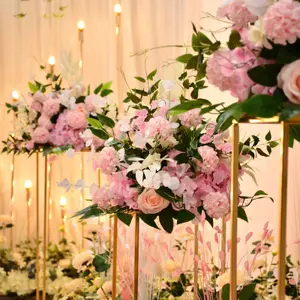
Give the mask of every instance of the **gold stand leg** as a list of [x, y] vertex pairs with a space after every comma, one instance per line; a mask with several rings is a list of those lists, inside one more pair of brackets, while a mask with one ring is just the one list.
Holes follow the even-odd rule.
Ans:
[[199, 249], [198, 240], [198, 235], [199, 227], [197, 223], [195, 226], [194, 247], [194, 300], [197, 300], [198, 298], [198, 261], [196, 258], [196, 254], [198, 257], [198, 247]]
[[238, 208], [239, 192], [238, 186], [239, 152], [239, 124], [234, 123], [232, 129], [232, 152], [231, 175], [231, 241], [230, 264], [230, 300], [237, 300], [237, 226]]
[[222, 220], [222, 235], [221, 246], [221, 250], [224, 256], [224, 258], [221, 264], [221, 273], [223, 274], [225, 272], [226, 268], [226, 236], [227, 235], [226, 230], [227, 230], [226, 225], [225, 217], [223, 217]]
[[36, 300], [39, 300], [40, 298], [39, 287], [39, 273], [40, 269], [39, 258], [39, 152], [37, 152], [36, 155], [36, 223], [37, 221], [36, 228], [36, 277]]
[[285, 262], [286, 258], [286, 236], [287, 214], [287, 190], [288, 164], [288, 158], [289, 136], [289, 124], [282, 122], [281, 125], [281, 151], [280, 156], [281, 160], [280, 171], [280, 195], [279, 218], [279, 250], [278, 263], [279, 269], [278, 290], [279, 300], [285, 300], [285, 288], [286, 266]]
[[118, 220], [117, 216], [114, 216], [114, 221], [113, 240], [113, 245], [112, 270], [112, 299], [115, 300], [117, 297], [116, 284], [117, 286], [117, 253], [118, 235]]
[[45, 161], [44, 180], [45, 180], [44, 185], [44, 217], [43, 236], [43, 295], [42, 299], [45, 300], [46, 300], [46, 274], [47, 250], [47, 191], [48, 193], [47, 188], [48, 172], [47, 167], [48, 163], [47, 156], [45, 156]]
[[134, 293], [133, 300], [138, 300], [138, 295], [139, 277], [139, 233], [140, 229], [139, 225], [139, 217], [136, 213], [135, 220], [135, 239], [134, 258], [134, 284], [133, 291]]
[[[14, 217], [15, 219], [14, 213], [15, 199], [14, 195], [15, 179], [15, 157], [14, 153], [12, 157], [11, 170], [11, 204], [10, 202], [11, 208], [11, 215], [12, 221], [14, 224]], [[14, 245], [14, 227], [10, 229], [10, 248], [13, 249]]]
[[[84, 174], [85, 176], [84, 167], [84, 153], [82, 152], [79, 154], [81, 155], [80, 160], [81, 158], [80, 167], [81, 175], [81, 179], [84, 180]], [[81, 242], [81, 249], [83, 250], [85, 246], [85, 242], [84, 237], [85, 233], [84, 232], [84, 223], [82, 223], [81, 228], [81, 237], [82, 241]], [[84, 207], [84, 200], [85, 198], [84, 189], [82, 189], [81, 193], [80, 206], [82, 210]]]

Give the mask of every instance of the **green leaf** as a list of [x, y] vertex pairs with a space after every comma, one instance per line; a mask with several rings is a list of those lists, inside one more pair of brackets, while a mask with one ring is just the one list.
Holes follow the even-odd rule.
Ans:
[[149, 80], [153, 80], [155, 75], [156, 75], [157, 71], [157, 69], [154, 70], [150, 73], [148, 74], [147, 79]]
[[179, 154], [174, 158], [175, 162], [176, 160], [178, 164], [181, 164], [188, 163], [189, 159], [189, 157], [185, 154], [187, 153], [181, 153]]
[[204, 114], [208, 113], [213, 110], [217, 107], [223, 104], [224, 103], [218, 103], [220, 104], [211, 105], [207, 107], [201, 109], [200, 114], [200, 115], [204, 115]]
[[200, 64], [198, 67], [198, 71], [197, 75], [196, 80], [200, 80], [204, 78], [206, 75], [207, 61], [204, 61], [206, 62]]
[[173, 220], [172, 213], [171, 213], [169, 208], [167, 208], [165, 209], [159, 213], [159, 220], [161, 225], [166, 232], [171, 233], [173, 230], [174, 224]]
[[72, 218], [80, 216], [85, 214], [85, 213], [98, 207], [97, 204], [93, 204], [93, 205], [86, 207], [83, 209], [75, 213], [72, 217]]
[[159, 228], [155, 222], [155, 220], [157, 216], [157, 214], [142, 214], [138, 217], [140, 217], [143, 222], [144, 222], [148, 225], [156, 229], [160, 229]]
[[300, 114], [300, 105], [293, 104], [289, 104], [289, 106], [288, 107], [284, 107], [282, 111], [281, 112], [280, 117], [280, 121], [285, 121], [290, 119], [299, 114]]
[[144, 83], [147, 81], [143, 78], [138, 76], [137, 76], [134, 78], [143, 83]]
[[226, 108], [225, 112], [218, 116], [217, 121], [217, 125], [215, 131], [221, 130], [223, 131], [230, 127], [232, 123], [233, 120], [237, 120], [238, 121], [241, 117], [243, 113], [241, 103], [234, 103]]
[[114, 92], [110, 89], [103, 89], [101, 92], [101, 97], [105, 97]]
[[270, 130], [266, 135], [265, 138], [267, 141], [270, 141], [272, 137]]
[[195, 218], [195, 215], [192, 213], [186, 210], [180, 210], [177, 215], [176, 220], [177, 218], [177, 225], [180, 224], [185, 223], [191, 221]]
[[100, 84], [99, 86], [94, 89], [94, 93], [95, 95], [100, 93], [101, 90], [103, 86], [103, 84]]
[[255, 286], [256, 288], [256, 283], [251, 283], [247, 285], [243, 287], [243, 288], [239, 294], [239, 300], [247, 300], [251, 299], [251, 298], [254, 294]]
[[193, 34], [192, 39], [192, 47], [194, 51], [199, 52], [202, 50], [200, 49], [206, 48], [213, 44], [211, 40], [204, 34], [201, 32], [197, 32], [197, 34]]
[[254, 82], [264, 86], [272, 87], [277, 85], [277, 77], [282, 67], [282, 65], [276, 64], [267, 64], [265, 65], [261, 65], [253, 68], [248, 71], [248, 75]]
[[102, 128], [102, 125], [100, 121], [96, 119], [88, 117], [87, 120], [89, 124], [93, 127], [97, 129]]
[[256, 149], [258, 153], [258, 154], [264, 157], [269, 157], [269, 155], [265, 153], [262, 149], [258, 148]]
[[278, 146], [280, 144], [278, 142], [274, 141], [270, 141], [269, 145], [270, 145], [271, 148], [274, 148]]
[[104, 129], [96, 129], [92, 127], [89, 129], [91, 130], [93, 134], [102, 139], [105, 140], [109, 139], [110, 136], [109, 135]]
[[246, 213], [244, 209], [245, 208], [239, 207], [238, 208], [238, 218], [239, 218], [247, 222], [248, 222], [248, 218]]
[[254, 195], [254, 196], [258, 196], [263, 195], [264, 196], [269, 195], [267, 193], [262, 190], [258, 190]]
[[189, 54], [185, 54], [180, 56], [176, 58], [176, 61], [180, 62], [185, 64], [189, 62], [189, 61], [193, 56], [194, 55], [187, 53]]
[[116, 215], [118, 219], [122, 221], [122, 222], [128, 226], [130, 226], [131, 222], [133, 218], [133, 216], [129, 214], [121, 213], [117, 213]]
[[169, 110], [169, 113], [173, 115], [178, 115], [183, 113], [187, 111], [195, 108], [199, 108], [203, 106], [204, 105], [211, 105], [210, 101], [209, 101], [205, 99], [196, 99], [198, 100], [193, 100], [187, 101], [176, 106]]
[[107, 126], [111, 128], [113, 128], [115, 126], [115, 122], [110, 118], [102, 114], [97, 114], [97, 117], [102, 124]]
[[241, 43], [241, 37], [240, 33], [236, 30], [232, 30], [229, 38], [229, 41], [227, 42], [228, 48], [232, 50], [233, 49], [238, 48], [236, 47], [240, 47], [244, 44]]
[[97, 272], [105, 272], [110, 268], [110, 264], [107, 263], [109, 259], [108, 253], [106, 252], [102, 254], [98, 254], [94, 257], [93, 261], [93, 265], [95, 268]]
[[282, 100], [281, 98], [272, 96], [259, 94], [251, 97], [241, 103], [242, 108], [243, 112], [249, 115], [250, 116], [267, 118], [275, 116], [280, 110], [281, 108]]
[[110, 81], [103, 84], [103, 90], [109, 90], [110, 89], [112, 85], [112, 81]]
[[300, 46], [300, 41], [298, 38], [296, 42], [292, 44], [288, 44], [285, 46], [281, 46], [277, 57], [277, 63], [282, 64], [288, 64], [300, 59], [300, 50], [299, 52]]
[[39, 90], [38, 86], [37, 86], [33, 83], [32, 82], [28, 82], [28, 85], [31, 92], [32, 93], [34, 94], [35, 93]]
[[170, 201], [171, 202], [175, 202], [173, 201], [177, 198], [176, 197], [172, 191], [169, 188], [162, 186], [160, 188], [156, 190], [156, 192], [157, 194], [165, 199]]
[[230, 298], [230, 284], [227, 284], [223, 286], [222, 291], [222, 300], [229, 300]]
[[138, 103], [142, 100], [141, 99], [132, 93], [129, 93], [128, 91], [127, 95], [128, 97], [132, 102], [137, 104]]

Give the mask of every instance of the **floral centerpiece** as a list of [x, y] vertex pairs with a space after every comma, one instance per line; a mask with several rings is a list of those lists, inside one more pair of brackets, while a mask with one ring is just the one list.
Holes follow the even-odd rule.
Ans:
[[[192, 49], [197, 53], [189, 52], [177, 58], [177, 61], [185, 64], [185, 69], [181, 77], [183, 86], [192, 90], [192, 97], [194, 101], [189, 101], [183, 97], [182, 102], [175, 110], [186, 111], [203, 105], [197, 96], [199, 88], [203, 88], [205, 78], [213, 85], [217, 87], [222, 91], [228, 91], [240, 101], [224, 108], [224, 103], [211, 105], [208, 110], [216, 109], [219, 115], [217, 128], [224, 130], [230, 126], [232, 121], [252, 117], [270, 118], [279, 115], [279, 120], [283, 121], [291, 118], [300, 113], [300, 24], [299, 20], [300, 4], [298, 0], [281, 0], [277, 1], [257, 0], [228, 0], [219, 9], [217, 13], [218, 20], [225, 18], [221, 31], [230, 30], [228, 42], [224, 45], [217, 39], [214, 31], [211, 39], [193, 25], [194, 31], [192, 42]], [[294, 139], [300, 140], [299, 126], [292, 126], [291, 135], [291, 146]], [[190, 80], [187, 73], [196, 70], [195, 80]]]
[[[84, 133], [88, 126], [87, 117], [93, 117], [97, 116], [105, 118], [106, 114], [110, 113], [112, 117], [116, 112], [113, 104], [108, 101], [108, 95], [112, 93], [111, 86], [111, 82], [101, 84], [91, 92], [90, 87], [86, 89], [81, 83], [75, 84], [68, 88], [63, 88], [63, 78], [61, 74], [57, 75], [48, 72], [46, 75], [47, 83], [42, 83], [36, 80], [28, 83], [30, 90], [29, 99], [19, 100], [6, 104], [9, 112], [13, 112], [15, 118], [14, 122], [15, 132], [10, 135], [7, 140], [3, 141], [3, 152], [19, 154], [20, 153], [26, 153], [30, 154], [42, 148], [45, 153], [52, 153], [56, 154], [71, 148], [78, 152], [85, 147], [85, 142], [87, 138]], [[95, 137], [89, 146], [97, 147], [103, 144], [103, 140]], [[41, 66], [41, 69], [46, 70], [45, 66]]]
[[[123, 221], [128, 224], [132, 218], [132, 214], [137, 213], [140, 218], [149, 225], [158, 228], [156, 221], [158, 219], [162, 227], [168, 232], [173, 231], [174, 219], [178, 224], [192, 220], [204, 211], [207, 219], [211, 224], [216, 219], [226, 216], [230, 210], [230, 165], [232, 152], [230, 138], [228, 132], [215, 133], [215, 124], [205, 119], [201, 114], [201, 110], [196, 108], [178, 116], [168, 113], [169, 109], [176, 106], [179, 102], [170, 97], [173, 84], [169, 81], [154, 80], [153, 75], [147, 78], [137, 77], [146, 85], [143, 90], [133, 89], [135, 95], [129, 92], [125, 102], [130, 104], [126, 115], [115, 121], [109, 118], [88, 119], [89, 123], [89, 128], [96, 136], [106, 139], [104, 146], [100, 147], [93, 155], [92, 159], [94, 168], [99, 170], [108, 177], [107, 184], [100, 187], [92, 185], [90, 190], [94, 204], [75, 214], [83, 219], [104, 214], [115, 214]], [[240, 178], [246, 173], [253, 175], [249, 162], [259, 155], [268, 156], [277, 143], [271, 140], [270, 131], [265, 137], [265, 149], [261, 150], [260, 137], [253, 135], [240, 144]], [[239, 210], [239, 217], [247, 219], [245, 212], [243, 208], [255, 199], [265, 197], [266, 193], [259, 191], [251, 198], [241, 198]], [[111, 127], [110, 131], [105, 130], [104, 126]]]

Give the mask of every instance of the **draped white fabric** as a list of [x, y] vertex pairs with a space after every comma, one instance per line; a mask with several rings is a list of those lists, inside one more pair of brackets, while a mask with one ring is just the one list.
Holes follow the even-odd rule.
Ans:
[[[191, 33], [191, 21], [208, 29], [215, 29], [223, 26], [215, 20], [200, 19], [203, 11], [215, 13], [219, 1], [181, 0], [122, 0], [120, 43], [117, 43], [115, 31], [115, 16], [113, 10], [115, 0], [87, 0], [51, 1], [31, 0], [27, 1], [11, 0], [0, 0], [0, 39], [1, 43], [0, 54], [0, 96], [1, 114], [0, 121], [1, 131], [0, 136], [3, 140], [13, 128], [11, 115], [7, 115], [4, 103], [9, 101], [12, 89], [18, 89], [26, 98], [27, 90], [27, 81], [36, 76], [40, 78], [39, 63], [45, 64], [49, 55], [55, 55], [59, 67], [60, 55], [62, 51], [72, 52], [74, 59], [79, 59], [79, 47], [77, 33], [77, 21], [82, 18], [86, 23], [83, 57], [83, 72], [84, 82], [94, 87], [101, 82], [114, 80], [115, 98], [125, 96], [126, 85], [120, 78], [119, 68], [123, 69], [130, 84], [134, 83], [133, 76], [144, 74], [145, 59], [147, 56], [147, 67], [148, 71], [159, 67], [159, 74], [166, 79], [174, 79], [180, 68], [172, 64], [167, 68], [161, 68], [168, 60], [185, 51], [177, 47], [156, 50], [145, 55], [130, 57], [131, 54], [143, 49], [165, 45], [189, 44]], [[3, 155], [0, 158], [0, 213], [8, 213], [13, 210], [15, 218], [14, 238], [16, 242], [24, 239], [26, 231], [26, 210], [24, 181], [30, 178], [33, 182], [32, 198], [33, 203], [30, 209], [31, 235], [35, 233], [35, 207], [36, 203], [35, 190], [35, 157], [28, 158], [23, 156], [16, 157], [15, 166], [15, 198], [12, 204], [10, 200], [10, 172], [11, 156]], [[279, 149], [276, 149], [270, 159], [259, 159], [255, 164], [259, 187], [275, 198], [275, 204], [267, 200], [255, 203], [248, 209], [250, 224], [240, 223], [240, 232], [242, 237], [249, 231], [260, 232], [265, 222], [269, 221], [276, 230], [278, 210], [279, 174]], [[74, 183], [80, 176], [80, 159], [78, 154], [73, 160], [61, 156], [53, 165], [51, 182], [52, 216], [50, 232], [51, 238], [57, 241], [59, 235], [60, 213], [59, 198], [64, 192], [56, 187], [56, 182], [66, 177]], [[298, 220], [300, 210], [297, 198], [299, 194], [298, 188], [299, 162], [297, 148], [291, 152], [289, 179], [289, 207], [288, 228], [293, 229], [288, 231], [288, 245], [300, 235], [300, 224]], [[271, 128], [274, 137], [279, 137], [279, 126], [246, 126], [243, 126], [243, 133], [259, 133], [263, 135]], [[79, 207], [80, 195], [77, 191], [67, 194], [67, 215], [71, 216]], [[204, 97], [218, 101], [231, 101], [230, 96], [211, 87], [204, 92]], [[67, 237], [79, 241], [80, 228], [74, 220], [67, 220]], [[250, 194], [259, 188], [248, 178], [242, 183], [244, 194]], [[40, 178], [40, 213], [42, 217], [43, 205], [43, 161], [41, 157]], [[86, 163], [85, 170], [85, 181], [89, 183], [96, 180], [96, 175], [92, 170], [90, 164]], [[59, 11], [60, 5], [68, 5], [63, 18], [43, 18], [44, 14], [50, 15]], [[19, 20], [12, 16], [21, 12], [27, 13], [25, 17]], [[299, 249], [295, 246], [291, 250], [295, 255]]]

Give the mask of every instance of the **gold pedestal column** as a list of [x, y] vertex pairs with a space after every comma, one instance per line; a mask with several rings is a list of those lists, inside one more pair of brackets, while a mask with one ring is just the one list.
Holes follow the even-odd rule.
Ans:
[[139, 242], [140, 224], [140, 220], [138, 215], [136, 213], [135, 218], [135, 238], [134, 257], [134, 282], [133, 291], [134, 295], [133, 296], [133, 300], [138, 300], [138, 296], [139, 278]]
[[194, 242], [194, 300], [197, 300], [198, 298], [198, 257], [196, 260], [196, 256], [198, 256], [198, 250], [199, 246], [198, 237], [199, 225], [197, 224], [195, 225]]
[[112, 267], [112, 299], [115, 300], [117, 297], [117, 288], [116, 290], [117, 282], [117, 253], [118, 235], [118, 219], [116, 215], [112, 218], [114, 219], [113, 240], [113, 248]]
[[232, 151], [231, 174], [231, 241], [230, 264], [230, 300], [237, 300], [237, 224], [238, 212], [239, 190], [238, 186], [239, 164], [239, 124], [234, 122], [232, 129]]
[[36, 280], [36, 300], [39, 300], [40, 298], [39, 287], [39, 273], [40, 269], [39, 256], [39, 152], [36, 152], [36, 276], [35, 274]]

